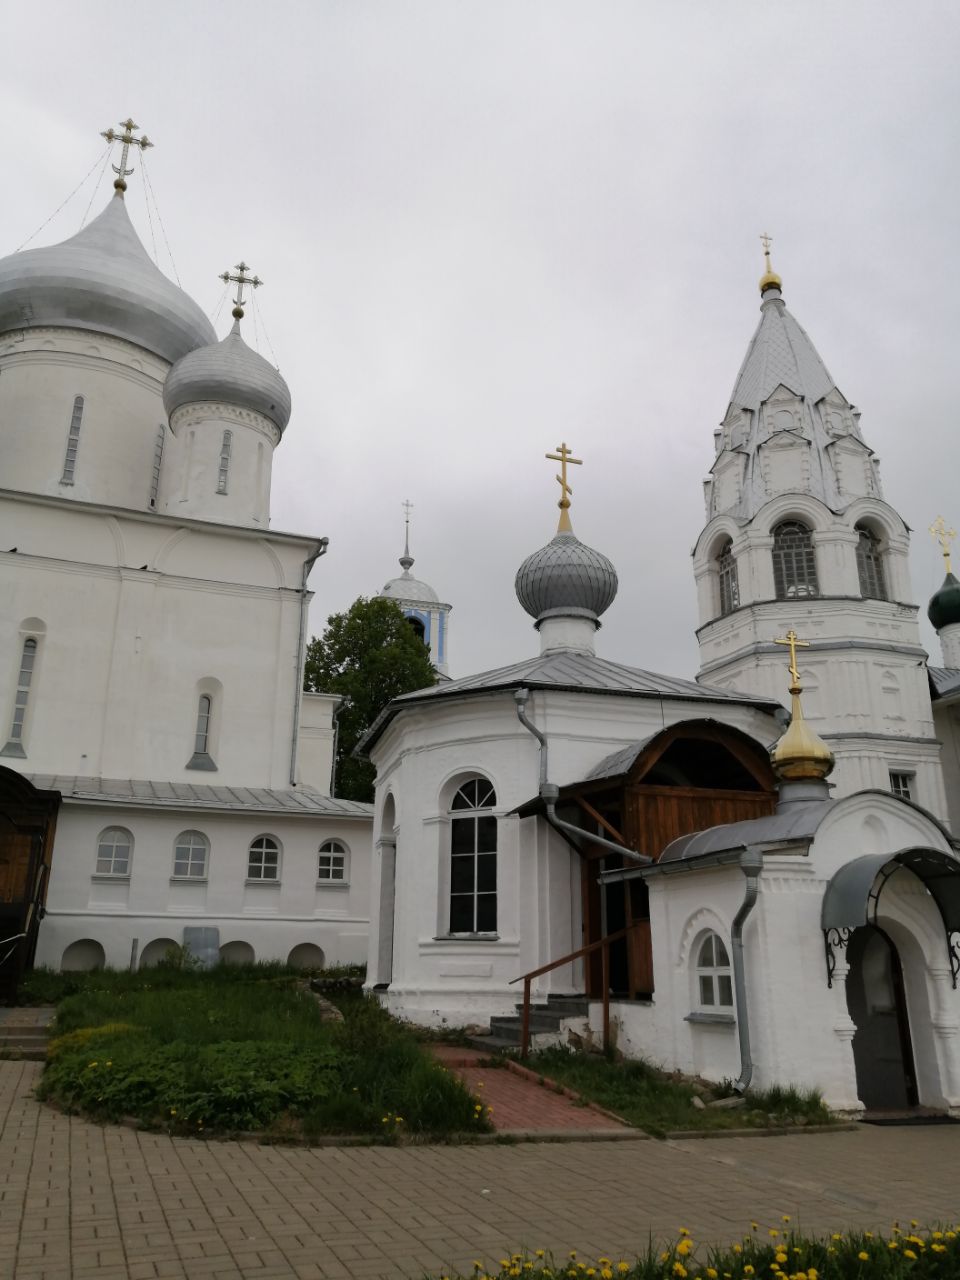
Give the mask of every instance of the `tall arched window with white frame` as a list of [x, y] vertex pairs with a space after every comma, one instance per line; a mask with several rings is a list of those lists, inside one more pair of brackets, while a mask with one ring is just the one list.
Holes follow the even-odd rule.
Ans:
[[773, 531], [773, 562], [775, 593], [778, 600], [787, 600], [819, 597], [820, 593], [817, 574], [816, 559], [811, 530], [799, 520], [789, 520], [778, 524]]
[[195, 739], [195, 754], [201, 754], [205, 755], [209, 753], [209, 745], [210, 727], [212, 715], [212, 698], [206, 694], [202, 694], [199, 699], [198, 704], [197, 721]]
[[718, 574], [721, 616], [728, 614], [739, 608], [740, 602], [737, 564], [732, 551], [732, 540], [728, 539], [722, 544], [717, 557], [717, 570]]
[[8, 739], [2, 754], [21, 757], [26, 755], [23, 744], [28, 707], [38, 651], [38, 639], [29, 635], [23, 642], [14, 697], [14, 702]]
[[701, 1010], [718, 1012], [733, 1011], [733, 992], [730, 959], [725, 945], [719, 935], [711, 931], [702, 938], [697, 948], [696, 957], [697, 1001]]
[[861, 596], [866, 599], [874, 599], [884, 601], [888, 599], [883, 562], [882, 544], [879, 537], [864, 525], [857, 525], [855, 531], [858, 536], [856, 558]]
[[74, 400], [61, 479], [61, 484], [73, 485], [74, 479], [84, 406], [84, 396], [77, 395]]
[[228, 493], [228, 479], [232, 445], [232, 431], [224, 429], [222, 440], [219, 462], [217, 486], [217, 494], [224, 494]]
[[449, 934], [495, 934], [497, 927], [497, 818], [491, 811], [497, 804], [495, 789], [486, 778], [476, 776], [463, 782], [458, 788], [451, 804], [450, 920]]

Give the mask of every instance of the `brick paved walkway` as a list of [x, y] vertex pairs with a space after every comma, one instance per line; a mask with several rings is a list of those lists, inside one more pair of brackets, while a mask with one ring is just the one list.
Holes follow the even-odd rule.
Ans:
[[582, 1103], [542, 1085], [537, 1080], [523, 1077], [504, 1065], [492, 1068], [480, 1066], [490, 1056], [474, 1050], [442, 1045], [432, 1045], [431, 1050], [437, 1059], [462, 1077], [469, 1088], [484, 1105], [493, 1108], [490, 1117], [496, 1132], [520, 1135], [576, 1133], [636, 1138], [643, 1136], [596, 1108]]
[[40, 1064], [3, 1061], [0, 1065], [0, 1277], [4, 1280], [247, 1280], [276, 1277], [316, 1280], [418, 1279], [425, 1272], [471, 1270], [472, 1258], [495, 1259], [522, 1245], [629, 1257], [648, 1237], [671, 1237], [681, 1223], [703, 1240], [729, 1241], [754, 1218], [770, 1223], [788, 1212], [808, 1230], [888, 1226], [893, 1219], [955, 1220], [960, 1199], [960, 1144], [955, 1127], [865, 1129], [831, 1134], [697, 1140], [388, 1148], [288, 1148], [175, 1139], [71, 1119], [38, 1105], [31, 1095]]

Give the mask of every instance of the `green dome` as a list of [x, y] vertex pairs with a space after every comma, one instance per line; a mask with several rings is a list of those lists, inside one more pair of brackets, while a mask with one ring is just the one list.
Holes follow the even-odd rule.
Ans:
[[928, 618], [938, 632], [948, 625], [960, 623], [960, 581], [952, 572], [948, 572], [941, 587], [931, 598], [928, 608]]

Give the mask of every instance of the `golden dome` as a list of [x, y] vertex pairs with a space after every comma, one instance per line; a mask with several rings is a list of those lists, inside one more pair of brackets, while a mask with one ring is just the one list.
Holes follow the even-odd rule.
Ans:
[[782, 780], [823, 780], [831, 773], [835, 762], [833, 753], [827, 745], [806, 723], [801, 707], [799, 686], [793, 685], [790, 690], [792, 698], [792, 716], [790, 725], [771, 752], [771, 762], [775, 771]]
[[775, 288], [780, 289], [782, 286], [782, 278], [777, 274], [771, 270], [766, 272], [760, 279], [759, 286], [761, 294], [770, 288]]

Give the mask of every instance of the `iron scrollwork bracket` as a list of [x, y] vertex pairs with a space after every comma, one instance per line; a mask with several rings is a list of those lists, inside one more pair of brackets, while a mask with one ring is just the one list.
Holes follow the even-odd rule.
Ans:
[[[846, 948], [853, 930], [851, 927], [833, 927], [824, 930], [824, 940], [828, 988], [832, 989], [837, 960], [836, 952]], [[960, 955], [957, 962], [960, 966]]]

